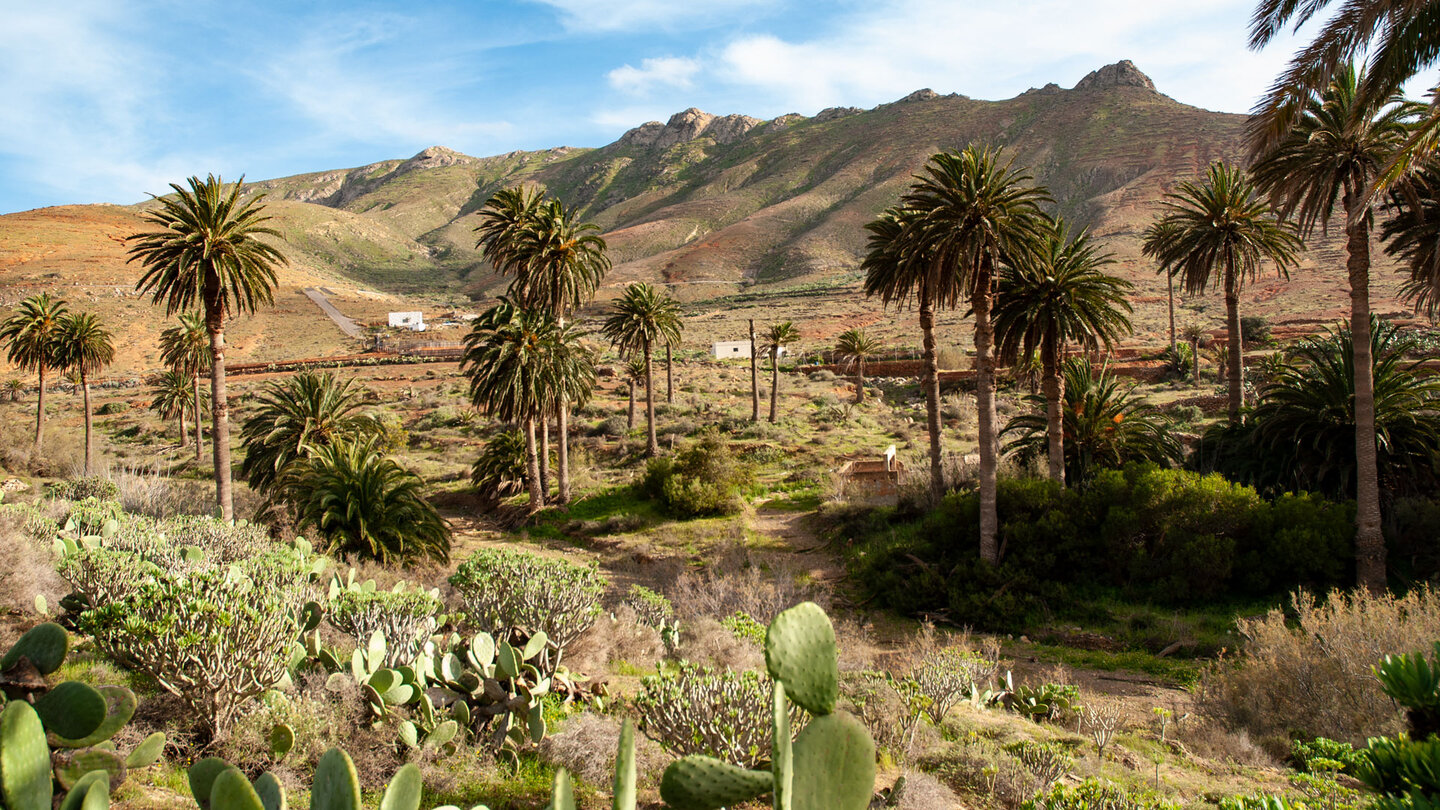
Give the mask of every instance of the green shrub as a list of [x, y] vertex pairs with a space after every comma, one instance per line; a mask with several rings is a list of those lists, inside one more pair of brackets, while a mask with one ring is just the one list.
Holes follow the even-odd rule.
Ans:
[[1058, 609], [1077, 607], [1102, 592], [1174, 605], [1209, 601], [1220, 598], [1273, 596], [1296, 586], [1324, 588], [1352, 580], [1353, 507], [1306, 495], [1288, 495], [1272, 501], [1220, 477], [1133, 463], [1118, 470], [1100, 470], [1085, 489], [1062, 489], [1050, 480], [1001, 478], [997, 491], [1000, 545], [1006, 555], [998, 567], [981, 561], [978, 552], [978, 496], [973, 492], [951, 493], [932, 511], [917, 515], [882, 510], [843, 522], [836, 532], [851, 540], [847, 559], [853, 576], [885, 606], [909, 614], [945, 610], [956, 622], [995, 629], [1020, 629]]
[[1313, 773], [1336, 770], [1353, 776], [1357, 764], [1363, 760], [1363, 755], [1355, 750], [1351, 744], [1322, 737], [1318, 737], [1308, 742], [1297, 740], [1292, 743], [1291, 758], [1297, 770], [1307, 773]]
[[346, 589], [341, 591], [330, 601], [327, 619], [337, 629], [351, 636], [359, 646], [364, 646], [375, 632], [381, 632], [386, 641], [385, 665], [392, 668], [414, 662], [423, 645], [437, 629], [436, 617], [442, 606], [436, 595], [416, 589], [393, 591]]
[[1148, 790], [1135, 790], [1093, 779], [1088, 779], [1074, 786], [1058, 785], [1022, 805], [1022, 810], [1178, 810], [1179, 805]]
[[1246, 345], [1262, 344], [1270, 342], [1271, 337], [1271, 326], [1268, 320], [1261, 316], [1241, 316], [1240, 325], [1242, 338]]
[[591, 431], [591, 436], [601, 436], [618, 438], [627, 435], [630, 429], [627, 419], [621, 416], [610, 416], [597, 423]]
[[461, 596], [469, 619], [485, 631], [506, 638], [518, 631], [527, 634], [540, 629], [548, 638], [547, 650], [541, 660], [547, 670], [557, 668], [565, 648], [593, 624], [600, 611], [600, 599], [609, 583], [594, 565], [578, 565], [561, 559], [506, 549], [482, 549], [461, 565], [449, 580]]
[[[682, 661], [678, 669], [644, 678], [634, 702], [641, 729], [671, 752], [680, 755], [704, 754], [746, 767], [753, 767], [770, 758], [772, 750], [772, 682], [764, 674], [747, 670], [738, 672], [710, 669]], [[796, 735], [803, 726], [804, 711], [792, 705], [791, 732]]]
[[682, 518], [721, 514], [734, 514], [744, 508], [739, 493], [753, 481], [749, 467], [736, 459], [726, 442], [722, 441], [715, 430], [705, 432], [699, 441], [676, 454], [673, 458], [662, 457], [649, 460], [640, 488], [649, 498], [661, 502], [670, 513]]
[[737, 612], [720, 620], [721, 625], [731, 632], [737, 639], [755, 644], [760, 647], [764, 647], [767, 631], [766, 626], [744, 612]]
[[636, 584], [629, 588], [624, 603], [634, 611], [639, 622], [650, 627], [660, 627], [674, 621], [674, 607], [670, 600], [663, 595], [649, 588]]
[[121, 401], [113, 401], [101, 405], [96, 411], [96, 415], [114, 415], [124, 413], [131, 409], [129, 403]]
[[89, 476], [52, 482], [47, 487], [45, 494], [48, 498], [78, 501], [93, 499], [112, 501], [118, 499], [119, 491], [117, 485], [108, 478], [100, 476]]
[[[255, 698], [275, 685], [286, 673], [293, 644], [300, 631], [297, 615], [311, 592], [311, 563], [299, 551], [277, 547], [254, 558], [229, 565], [197, 565], [178, 574], [151, 566], [149, 577], [120, 598], [82, 613], [79, 625], [105, 654], [153, 677], [158, 685], [181, 699], [189, 716], [210, 737], [222, 737]], [[121, 555], [126, 552], [100, 552]]]
[[830, 382], [836, 380], [836, 374], [830, 370], [822, 369], [814, 372], [810, 373], [808, 377], [811, 382]]

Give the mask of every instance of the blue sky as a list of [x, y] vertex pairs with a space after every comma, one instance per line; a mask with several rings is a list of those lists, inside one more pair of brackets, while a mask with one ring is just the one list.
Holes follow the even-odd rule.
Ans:
[[810, 0], [478, 0], [448, 3], [164, 0], [0, 0], [0, 214], [56, 204], [139, 201], [194, 173], [261, 179], [406, 157], [437, 143], [475, 156], [563, 145], [600, 147], [631, 127], [692, 106], [719, 114], [736, 112], [767, 118], [790, 112], [810, 115], [828, 106], [871, 107], [924, 87], [994, 100], [1054, 81], [1067, 88], [1096, 67], [1127, 58], [1152, 77], [1161, 91], [1188, 104], [1231, 112], [1246, 112], [1296, 48], [1289, 38], [1256, 54], [1245, 49], [1245, 28], [1254, 0], [1001, 0]]

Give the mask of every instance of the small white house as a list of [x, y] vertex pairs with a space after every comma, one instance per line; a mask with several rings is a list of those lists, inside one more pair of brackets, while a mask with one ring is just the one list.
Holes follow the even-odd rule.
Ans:
[[[752, 349], [750, 340], [728, 341], [717, 342], [712, 345], [712, 358], [717, 360], [734, 359], [744, 359], [748, 360], [751, 356]], [[780, 346], [778, 355], [785, 358], [789, 353], [786, 347]], [[762, 353], [762, 357], [768, 357], [768, 353]]]
[[427, 327], [423, 320], [422, 312], [416, 311], [414, 312], [391, 312], [388, 316], [388, 325], [393, 328], [401, 328], [416, 331], [425, 331]]

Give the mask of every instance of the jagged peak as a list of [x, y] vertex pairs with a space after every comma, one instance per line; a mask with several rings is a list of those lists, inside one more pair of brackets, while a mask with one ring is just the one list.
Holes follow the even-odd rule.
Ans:
[[658, 149], [663, 149], [702, 137], [711, 137], [716, 143], [727, 144], [738, 140], [755, 127], [765, 122], [760, 119], [738, 114], [716, 116], [692, 107], [674, 114], [664, 125], [657, 121], [648, 122], [626, 132], [619, 140], [621, 144]]
[[477, 162], [476, 158], [461, 153], [443, 146], [436, 145], [425, 149], [405, 161], [394, 170], [397, 175], [417, 170], [430, 169]]
[[1073, 89], [1080, 91], [1104, 89], [1125, 86], [1141, 87], [1152, 91], [1156, 90], [1154, 82], [1128, 59], [1098, 69], [1090, 73], [1078, 82]]

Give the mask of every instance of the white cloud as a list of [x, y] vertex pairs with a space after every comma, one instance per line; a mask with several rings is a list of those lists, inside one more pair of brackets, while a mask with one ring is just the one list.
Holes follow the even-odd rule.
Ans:
[[688, 89], [693, 86], [693, 78], [700, 69], [700, 63], [694, 59], [678, 57], [645, 58], [639, 68], [627, 64], [608, 72], [607, 78], [611, 86], [624, 92], [640, 94], [648, 92], [658, 87]]
[[774, 0], [692, 0], [686, 3], [675, 0], [531, 0], [554, 8], [559, 11], [567, 28], [572, 31], [593, 31], [606, 32], [657, 29], [692, 29], [706, 27], [719, 21], [753, 11], [757, 7], [774, 4]]
[[1068, 88], [1089, 71], [1127, 57], [1156, 81], [1158, 89], [1186, 103], [1234, 112], [1245, 111], [1281, 68], [1293, 49], [1288, 38], [1258, 53], [1245, 50], [1245, 26], [1254, 0], [1225, 0], [1204, 4], [1157, 3], [1132, 0], [1031, 0], [1024, 4], [936, 0], [891, 0], [835, 20], [814, 37], [785, 39], [767, 34], [739, 36], [719, 49], [714, 74], [732, 84], [766, 93], [774, 109], [793, 108], [813, 111], [826, 106], [885, 102], [924, 86], [986, 98], [1006, 98], [1052, 80]]

